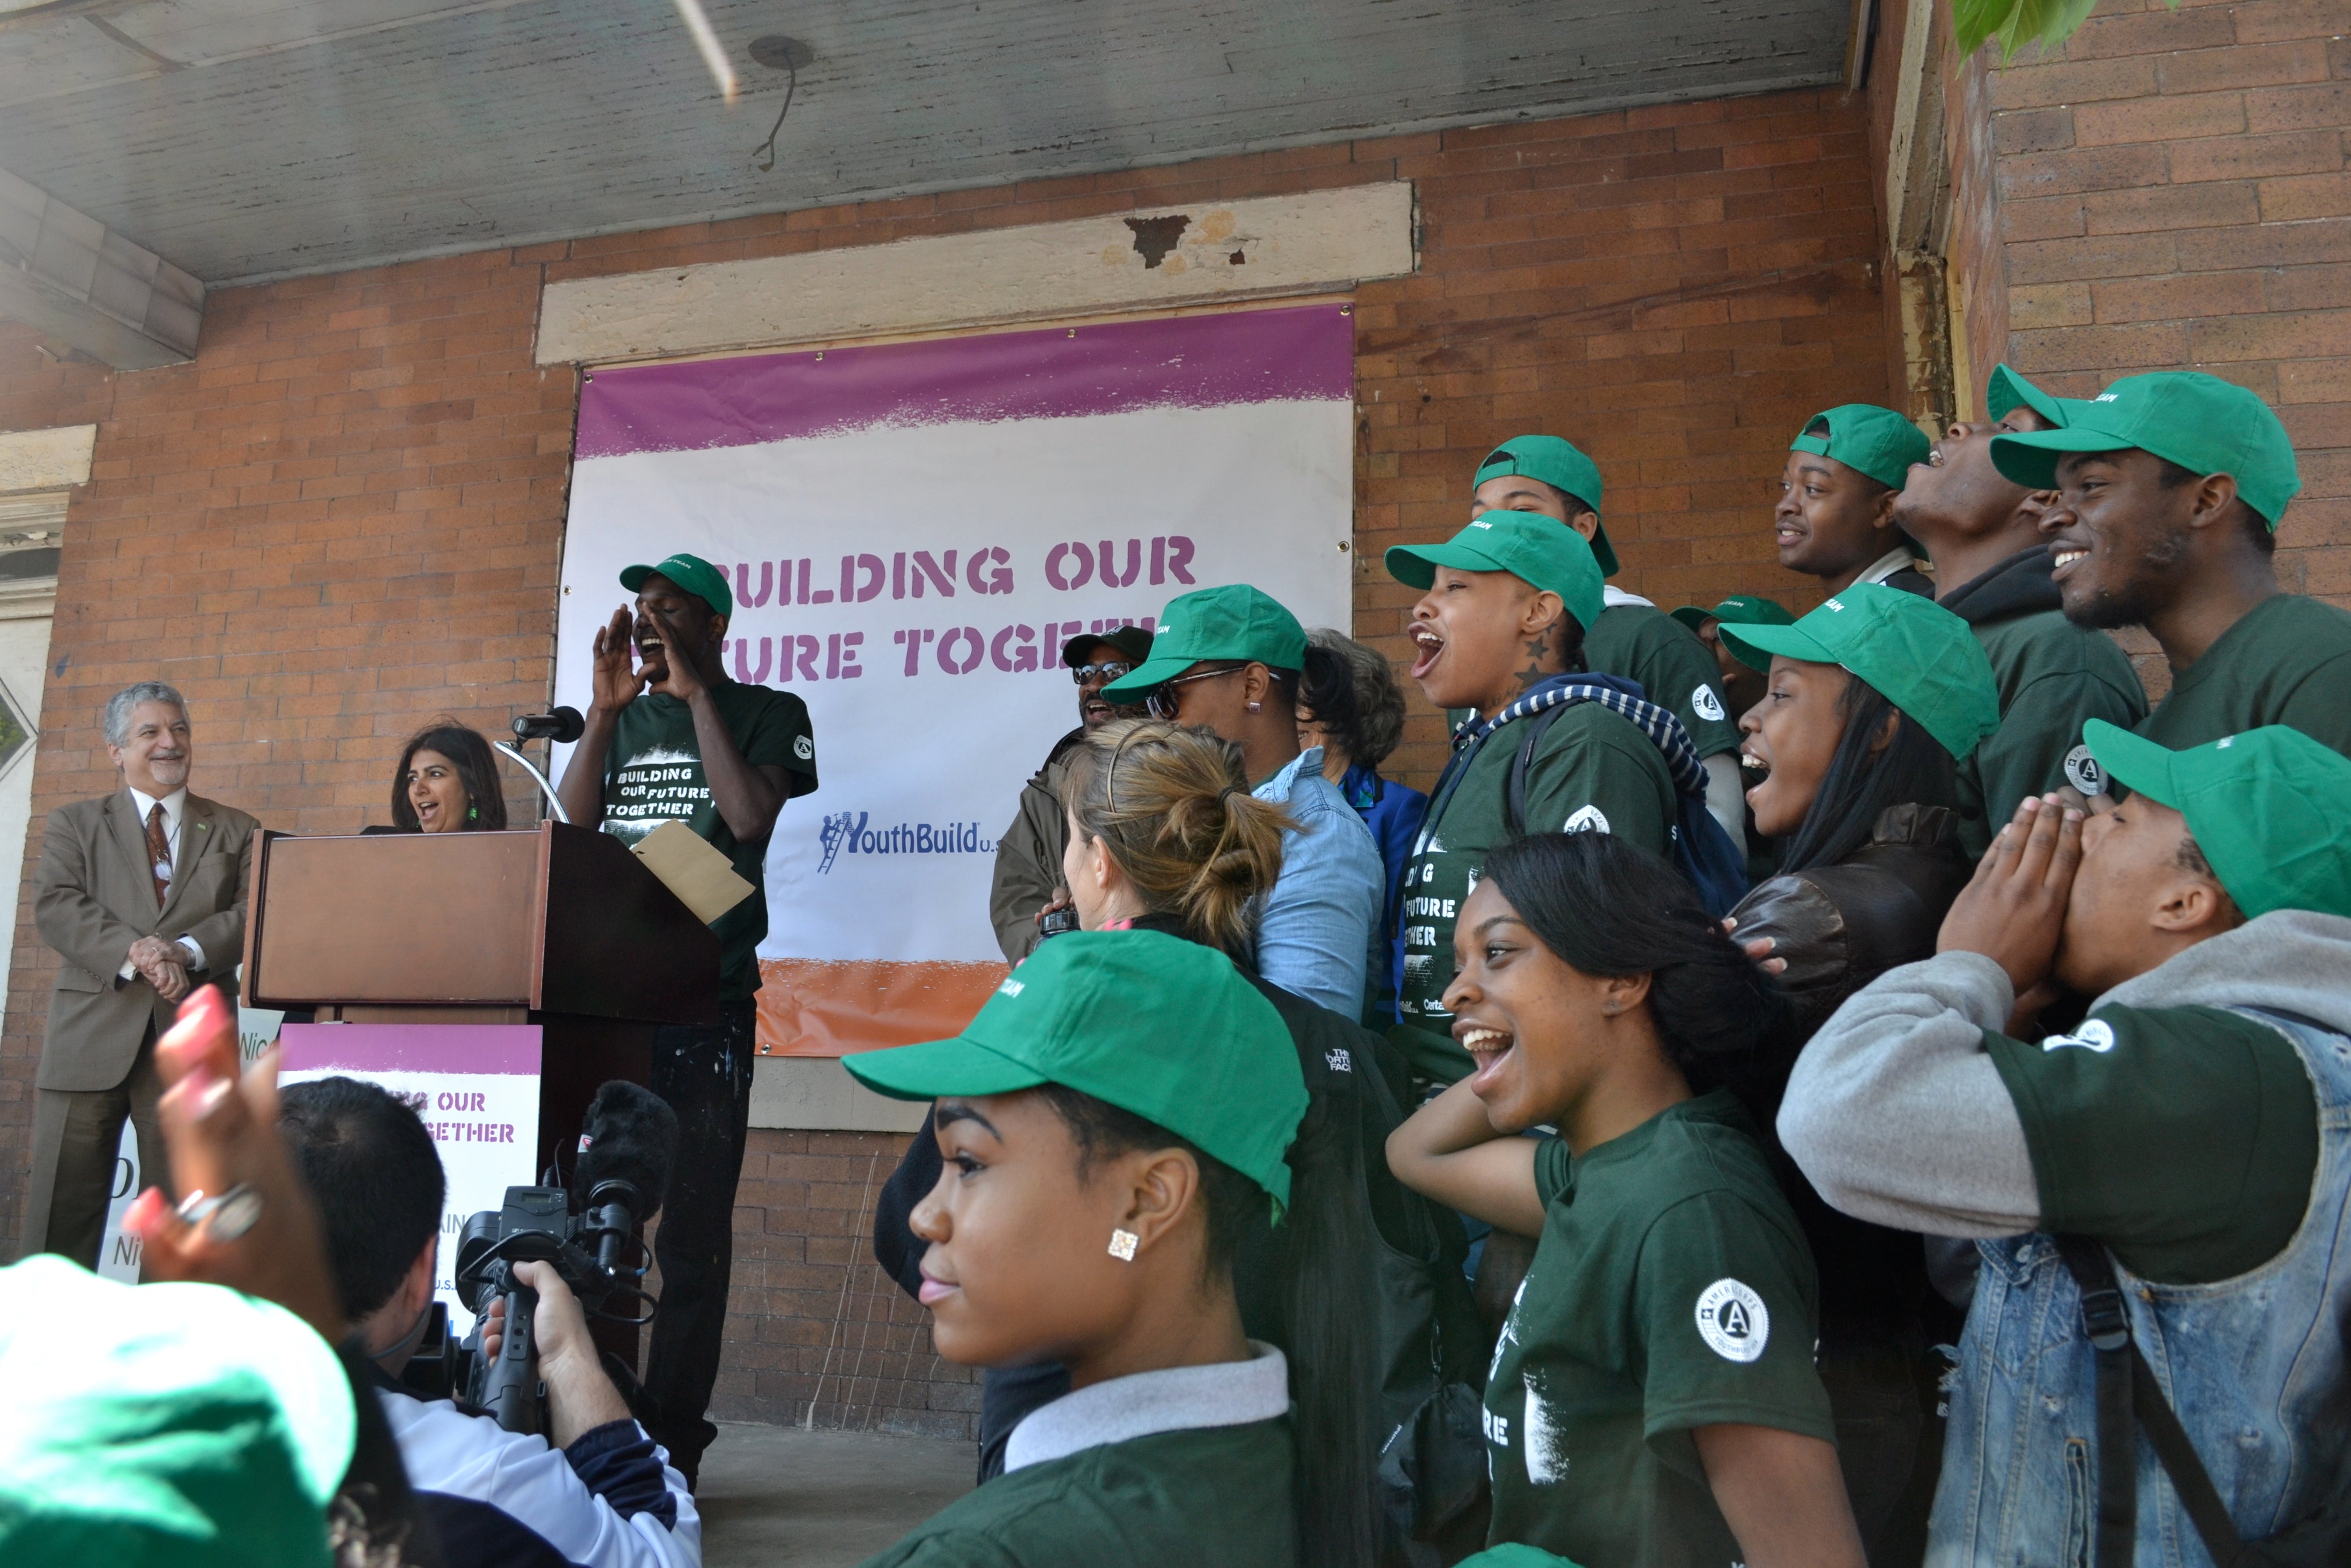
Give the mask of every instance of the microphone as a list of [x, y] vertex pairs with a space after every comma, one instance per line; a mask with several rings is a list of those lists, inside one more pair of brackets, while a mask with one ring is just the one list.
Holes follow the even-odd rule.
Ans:
[[573, 1189], [582, 1194], [582, 1217], [599, 1238], [599, 1265], [610, 1275], [619, 1263], [620, 1250], [639, 1222], [650, 1219], [661, 1210], [681, 1137], [675, 1113], [664, 1099], [638, 1085], [616, 1079], [601, 1085], [583, 1121]]
[[578, 710], [563, 705], [548, 713], [520, 716], [512, 721], [511, 731], [519, 740], [550, 739], [559, 742], [569, 743], [578, 740], [584, 730], [584, 719]]

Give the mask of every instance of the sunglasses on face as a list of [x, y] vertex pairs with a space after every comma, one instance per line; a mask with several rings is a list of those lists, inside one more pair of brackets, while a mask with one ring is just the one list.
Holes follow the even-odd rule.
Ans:
[[1123, 677], [1134, 668], [1131, 662], [1112, 661], [1100, 663], [1092, 663], [1072, 668], [1071, 673], [1074, 683], [1082, 686], [1097, 679], [1106, 681]]
[[1179, 715], [1182, 696], [1175, 688], [1188, 682], [1207, 680], [1238, 673], [1249, 666], [1238, 665], [1223, 669], [1193, 673], [1173, 679], [1152, 690], [1145, 698], [1146, 709], [1152, 717], [1164, 721], [1175, 721]]

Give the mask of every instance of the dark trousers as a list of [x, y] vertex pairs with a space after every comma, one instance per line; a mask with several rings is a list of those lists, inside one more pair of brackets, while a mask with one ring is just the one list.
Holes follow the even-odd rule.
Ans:
[[691, 1480], [717, 1428], [705, 1417], [720, 1364], [731, 1271], [733, 1209], [745, 1149], [753, 1069], [756, 1003], [748, 1001], [722, 1002], [719, 1027], [673, 1026], [655, 1033], [650, 1086], [676, 1111], [681, 1142], [653, 1243], [660, 1276], [660, 1308], [653, 1327], [643, 1385], [655, 1406], [651, 1435], [671, 1454], [671, 1462]]
[[157, 1106], [162, 1087], [153, 1059], [155, 1038], [152, 1026], [124, 1082], [111, 1089], [93, 1091], [36, 1090], [33, 1166], [25, 1231], [24, 1252], [48, 1251], [61, 1254], [94, 1270], [98, 1267], [105, 1223], [118, 1177], [120, 1139], [126, 1119], [135, 1127], [142, 1183], [172, 1191], [167, 1158], [157, 1123]]

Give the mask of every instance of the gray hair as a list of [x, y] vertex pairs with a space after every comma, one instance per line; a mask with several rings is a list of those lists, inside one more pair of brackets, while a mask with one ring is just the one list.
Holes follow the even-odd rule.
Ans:
[[113, 695], [104, 707], [102, 723], [106, 742], [110, 746], [121, 746], [128, 738], [132, 712], [138, 705], [149, 702], [167, 703], [176, 709], [184, 721], [188, 716], [187, 706], [180, 692], [171, 685], [158, 680], [146, 680], [132, 684]]
[[1310, 643], [1341, 656], [1352, 674], [1356, 701], [1356, 733], [1343, 738], [1351, 761], [1374, 768], [1394, 751], [1401, 740], [1405, 715], [1405, 700], [1393, 667], [1382, 653], [1331, 628], [1317, 628], [1309, 632]]

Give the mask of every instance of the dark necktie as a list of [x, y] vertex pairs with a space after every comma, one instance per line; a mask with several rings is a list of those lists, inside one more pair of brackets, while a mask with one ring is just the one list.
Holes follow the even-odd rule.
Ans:
[[159, 802], [152, 806], [145, 824], [146, 845], [150, 857], [154, 890], [160, 909], [168, 897], [172, 877], [172, 867], [163, 805]]

